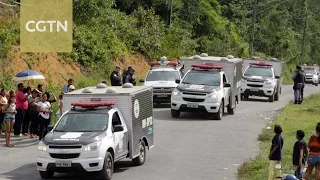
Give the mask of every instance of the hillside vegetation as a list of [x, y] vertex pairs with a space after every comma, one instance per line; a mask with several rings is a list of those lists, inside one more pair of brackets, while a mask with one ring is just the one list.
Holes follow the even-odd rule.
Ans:
[[[114, 61], [126, 63], [127, 57], [131, 55], [143, 56], [145, 60], [157, 59], [161, 56], [166, 56], [172, 59], [187, 55], [192, 55], [205, 52], [211, 55], [224, 56], [231, 54], [237, 57], [249, 57], [249, 46], [253, 7], [253, 0], [173, 0], [172, 23], [168, 29], [165, 25], [167, 14], [167, 0], [76, 0], [74, 4], [74, 51], [70, 53], [60, 53], [56, 58], [62, 58], [65, 62], [81, 64], [89, 75], [95, 72], [95, 78], [98, 72], [100, 77], [105, 77], [113, 67]], [[319, 0], [293, 0], [287, 1], [265, 0], [259, 0], [257, 6], [257, 18], [255, 26], [254, 51], [253, 55], [263, 57], [275, 57], [288, 64], [286, 74], [291, 75], [294, 65], [298, 63], [301, 53], [303, 41], [304, 28], [305, 26], [305, 52], [303, 58], [303, 63], [319, 63], [320, 38], [318, 29], [320, 28]], [[10, 16], [10, 7], [0, 6], [0, 58], [9, 61], [7, 54], [12, 45], [19, 45], [19, 20]], [[10, 4], [11, 0], [4, 1]]]

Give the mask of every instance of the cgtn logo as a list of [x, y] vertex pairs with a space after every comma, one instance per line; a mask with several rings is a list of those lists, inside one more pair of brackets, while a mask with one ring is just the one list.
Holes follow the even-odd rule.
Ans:
[[68, 32], [68, 22], [66, 21], [62, 22], [60, 21], [56, 21], [52, 20], [46, 21], [41, 20], [36, 22], [36, 21], [31, 20], [26, 22], [25, 27], [28, 32], [62, 32], [60, 31]]

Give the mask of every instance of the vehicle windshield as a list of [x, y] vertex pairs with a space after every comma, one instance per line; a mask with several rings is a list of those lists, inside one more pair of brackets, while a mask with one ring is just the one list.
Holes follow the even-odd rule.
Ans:
[[105, 131], [107, 128], [109, 115], [105, 113], [68, 113], [64, 115], [63, 116], [58, 123], [54, 131], [69, 132], [92, 132]]
[[220, 74], [218, 73], [214, 73], [203, 71], [190, 71], [189, 74], [188, 72], [184, 78], [182, 83], [187, 84], [205, 85], [210, 86], [220, 86], [221, 81]]
[[304, 69], [304, 73], [307, 74], [316, 74], [316, 73], [315, 69]]
[[273, 77], [273, 73], [271, 68], [259, 67], [248, 67], [245, 72], [244, 75], [247, 76], [256, 76], [267, 77], [271, 78]]
[[178, 79], [180, 80], [180, 79], [178, 71], [149, 71], [148, 75], [147, 76], [146, 81], [174, 81]]

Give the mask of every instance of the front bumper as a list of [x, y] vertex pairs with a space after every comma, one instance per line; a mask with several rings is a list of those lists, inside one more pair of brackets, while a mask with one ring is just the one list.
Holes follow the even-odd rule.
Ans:
[[267, 87], [269, 88], [263, 87], [256, 87], [242, 86], [241, 89], [241, 94], [247, 96], [258, 96], [267, 97], [271, 96], [275, 93], [274, 91], [274, 87]]
[[[74, 152], [64, 153], [66, 154], [61, 153], [60, 154], [58, 150], [52, 150], [48, 152], [39, 152], [36, 160], [37, 169], [40, 171], [48, 171], [64, 173], [65, 172], [90, 172], [101, 171], [103, 167], [104, 161], [104, 156], [98, 154], [101, 154], [98, 152]], [[71, 163], [71, 167], [58, 167], [56, 166], [56, 162], [66, 162]], [[55, 158], [51, 157], [50, 153], [52, 153], [59, 154], [60, 158]], [[67, 157], [73, 154], [77, 154], [75, 153], [80, 153], [80, 154], [77, 158]]]
[[220, 103], [215, 103], [197, 102], [190, 102], [175, 100], [171, 99], [171, 109], [180, 111], [181, 112], [199, 112], [212, 113], [216, 113], [219, 111]]
[[318, 80], [316, 79], [306, 79], [305, 82], [305, 84], [317, 84], [318, 82]]
[[153, 102], [156, 103], [170, 103], [171, 101], [171, 93], [153, 93]]

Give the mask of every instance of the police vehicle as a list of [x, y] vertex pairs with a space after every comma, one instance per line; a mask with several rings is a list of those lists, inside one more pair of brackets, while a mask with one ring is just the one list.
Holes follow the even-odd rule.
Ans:
[[161, 57], [159, 61], [154, 62], [150, 62], [150, 69], [147, 74], [145, 79], [140, 81], [144, 83], [144, 86], [149, 86], [153, 87], [153, 102], [158, 104], [163, 103], [170, 103], [171, 95], [172, 92], [174, 88], [178, 86], [178, 84], [174, 81], [178, 80], [182, 80], [181, 79], [183, 75], [183, 70], [181, 65], [180, 62], [174, 61], [167, 61], [167, 57]]
[[315, 66], [302, 66], [303, 72], [304, 70], [305, 80], [305, 84], [312, 84], [316, 86], [320, 85], [319, 84], [319, 67]]
[[50, 126], [50, 132], [39, 142], [37, 159], [36, 164], [42, 178], [45, 179], [53, 177], [55, 172], [63, 173], [70, 172], [95, 172], [98, 178], [109, 180], [112, 178], [114, 163], [122, 159], [127, 158], [132, 159], [134, 165], [143, 165], [146, 159], [146, 149], [154, 146], [153, 112], [152, 103], [152, 87], [147, 87], [137, 86], [133, 87], [132, 84], [124, 84], [123, 87], [112, 87], [108, 88], [103, 84], [99, 84], [98, 86], [85, 88], [68, 93], [64, 95], [64, 109], [68, 111], [63, 114], [54, 127]]
[[282, 63], [275, 58], [268, 60], [263, 60], [256, 58], [251, 59], [244, 59], [243, 64], [244, 70], [241, 87], [241, 99], [247, 99], [250, 97], [248, 96], [268, 97], [268, 101], [271, 102], [278, 101], [281, 93], [282, 85]]
[[187, 58], [183, 58], [185, 69], [187, 72], [182, 81], [177, 80], [177, 83], [180, 83], [173, 92], [171, 98], [171, 115], [176, 118], [180, 116], [180, 112], [204, 112], [209, 114], [211, 119], [221, 120], [226, 108], [229, 114], [235, 114], [236, 105], [240, 99], [240, 87], [242, 71], [242, 60], [232, 57], [234, 56], [222, 57], [209, 56], [206, 54], [201, 54], [199, 57], [198, 55]]

